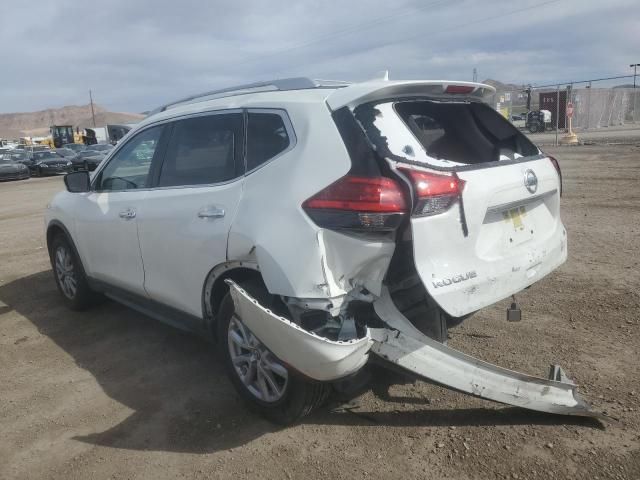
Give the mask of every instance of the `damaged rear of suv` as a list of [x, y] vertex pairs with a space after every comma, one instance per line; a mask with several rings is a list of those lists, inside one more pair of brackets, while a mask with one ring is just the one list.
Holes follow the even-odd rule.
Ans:
[[[230, 140], [237, 163], [225, 181], [199, 193], [206, 208], [197, 212], [207, 228], [217, 225], [226, 241], [223, 261], [182, 253], [188, 264], [161, 269], [164, 260], [144, 238], [156, 212], [142, 208], [135, 212], [144, 274], [142, 292], [148, 303], [166, 304], [197, 317], [195, 329], [215, 338], [234, 386], [248, 403], [271, 419], [285, 424], [294, 421], [324, 402], [332, 387], [361, 384], [371, 360], [476, 396], [546, 412], [583, 415], [592, 414], [562, 370], [555, 365], [547, 379], [524, 375], [482, 362], [446, 347], [447, 328], [463, 321], [474, 312], [527, 288], [566, 261], [566, 233], [560, 217], [561, 172], [556, 160], [541, 153], [521, 132], [481, 101], [494, 90], [484, 84], [436, 81], [375, 81], [356, 84], [323, 83], [302, 79], [290, 79], [195, 96], [158, 109], [138, 129], [192, 115], [201, 116], [228, 111], [235, 115], [236, 136]], [[163, 294], [161, 285], [171, 285], [170, 278], [158, 278], [159, 272], [182, 279], [183, 285], [202, 285], [200, 306], [190, 290], [178, 298], [179, 285]], [[124, 302], [122, 296], [93, 280], [79, 249], [71, 255], [87, 278], [88, 286]], [[160, 133], [150, 169], [171, 157], [173, 137]], [[190, 238], [204, 234], [194, 253], [207, 252], [203, 222], [186, 224]], [[151, 196], [173, 195], [153, 181], [146, 184]], [[52, 242], [49, 248], [56, 271], [56, 244]]]

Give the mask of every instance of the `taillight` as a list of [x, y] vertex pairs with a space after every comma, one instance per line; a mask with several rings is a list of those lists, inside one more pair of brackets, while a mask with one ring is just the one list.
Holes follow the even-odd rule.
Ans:
[[384, 177], [364, 177], [349, 175], [343, 177], [303, 202], [302, 207], [315, 223], [322, 227], [333, 229], [342, 229], [366, 231], [390, 231], [398, 227], [407, 208], [403, 192], [399, 184], [392, 179]]
[[444, 93], [451, 94], [468, 94], [474, 91], [476, 87], [475, 86], [461, 85], [449, 85], [445, 88]]
[[562, 196], [562, 176], [561, 169], [559, 163], [557, 159], [551, 156], [548, 156], [549, 159], [558, 173], [560, 186], [560, 196]]
[[413, 215], [418, 216], [426, 216], [438, 214], [447, 210], [460, 198], [465, 182], [457, 177], [455, 173], [451, 175], [445, 175], [404, 168], [399, 170], [407, 175], [412, 182], [415, 198], [415, 205], [413, 211]]

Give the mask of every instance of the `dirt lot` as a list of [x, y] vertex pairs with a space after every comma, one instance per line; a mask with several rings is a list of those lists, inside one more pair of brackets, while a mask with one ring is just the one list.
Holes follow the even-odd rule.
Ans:
[[495, 404], [422, 383], [391, 387], [389, 399], [369, 392], [354, 400], [349, 408], [335, 403], [295, 427], [280, 429], [244, 410], [208, 344], [110, 302], [82, 315], [65, 310], [57, 294], [43, 244], [42, 210], [53, 193], [63, 187], [61, 177], [0, 184], [0, 479], [8, 478], [333, 478], [522, 478], [640, 479], [640, 192], [640, 146], [590, 146], [547, 150], [561, 159], [565, 180], [563, 214], [570, 238], [570, 260], [560, 269], [519, 296], [524, 321], [514, 324], [504, 321], [506, 302], [481, 312], [451, 332], [451, 345], [497, 364], [535, 374], [545, 374], [550, 362], [561, 364], [596, 408], [620, 420], [605, 426], [591, 420], [544, 415]]

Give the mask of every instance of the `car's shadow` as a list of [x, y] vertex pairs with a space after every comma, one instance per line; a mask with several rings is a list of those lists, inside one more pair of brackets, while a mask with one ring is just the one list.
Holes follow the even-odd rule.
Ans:
[[[54, 284], [51, 271], [45, 271], [0, 286], [0, 300], [7, 305], [0, 309], [0, 314], [14, 310], [32, 322], [42, 334], [47, 336], [72, 357], [77, 365], [91, 373], [109, 397], [131, 409], [133, 413], [120, 423], [104, 431], [74, 438], [79, 441], [125, 449], [203, 453], [236, 447], [279, 428], [246, 410], [241, 403], [216, 356], [212, 345], [199, 338], [166, 326], [124, 307], [108, 301], [86, 312], [70, 312], [63, 304]], [[539, 414], [516, 408], [440, 410], [426, 406], [417, 410], [382, 412], [365, 412], [358, 408], [326, 408], [305, 419], [306, 423], [333, 425], [445, 426], [524, 424], [578, 424], [596, 426], [593, 422], [579, 418]], [[387, 401], [410, 403], [417, 400], [388, 396], [384, 387], [379, 384], [373, 387], [376, 394]]]

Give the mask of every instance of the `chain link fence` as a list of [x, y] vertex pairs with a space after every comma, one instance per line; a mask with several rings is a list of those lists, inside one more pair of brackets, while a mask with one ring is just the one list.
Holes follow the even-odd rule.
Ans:
[[[576, 87], [564, 85], [553, 87], [537, 88], [532, 86], [531, 91], [530, 111], [549, 110], [552, 115], [551, 128], [556, 129], [556, 116], [558, 117], [557, 126], [560, 130], [568, 127], [566, 111], [567, 104], [571, 103], [573, 107], [572, 128], [579, 131], [592, 130], [602, 128], [629, 125], [640, 125], [640, 84], [637, 89], [626, 85], [613, 87], [594, 87], [593, 82], [579, 82], [582, 86]], [[520, 89], [498, 90], [493, 102], [497, 110], [507, 118], [515, 122], [520, 121], [526, 121], [525, 117], [527, 112], [527, 87], [523, 85]]]

